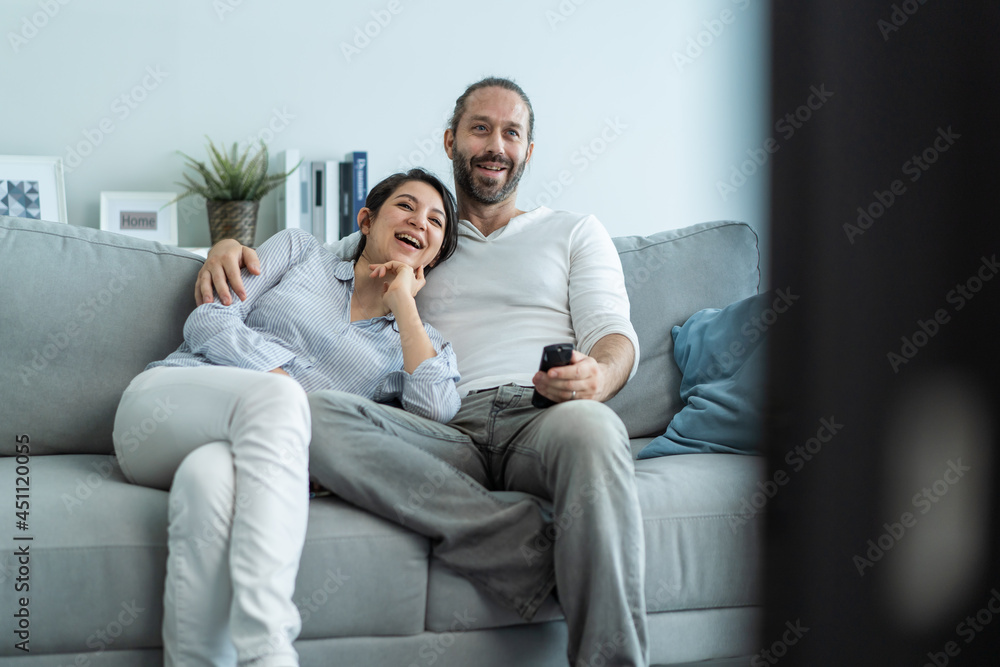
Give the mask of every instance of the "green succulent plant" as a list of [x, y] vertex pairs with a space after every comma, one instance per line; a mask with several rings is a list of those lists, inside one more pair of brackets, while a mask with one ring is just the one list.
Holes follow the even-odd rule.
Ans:
[[271, 191], [279, 186], [297, 169], [298, 165], [286, 174], [276, 174], [268, 175], [268, 153], [266, 145], [262, 142], [258, 151], [252, 155], [250, 145], [239, 155], [235, 141], [230, 152], [220, 151], [209, 138], [208, 149], [211, 166], [211, 170], [206, 164], [178, 151], [185, 159], [188, 166], [199, 174], [205, 183], [199, 183], [188, 173], [183, 174], [184, 182], [175, 182], [186, 189], [173, 201], [178, 201], [192, 195], [200, 195], [209, 200], [224, 201], [258, 201]]

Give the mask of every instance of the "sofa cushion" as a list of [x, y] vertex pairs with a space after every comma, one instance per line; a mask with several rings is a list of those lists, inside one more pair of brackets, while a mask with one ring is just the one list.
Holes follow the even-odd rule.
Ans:
[[676, 230], [665, 231], [646, 237], [619, 237], [614, 239], [621, 259], [631, 307], [631, 320], [638, 336], [641, 354], [637, 373], [608, 404], [623, 419], [630, 437], [655, 436], [663, 434], [670, 420], [682, 407], [679, 391], [681, 376], [672, 354], [673, 346], [670, 332], [673, 326], [682, 324], [695, 312], [704, 308], [720, 308], [756, 293], [759, 285], [757, 235], [748, 224], [734, 222], [710, 222]]
[[[29, 518], [30, 580], [29, 603], [32, 655], [157, 647], [161, 645], [162, 601], [166, 556], [167, 493], [128, 484], [113, 457], [104, 455], [63, 455], [30, 457], [30, 511]], [[6, 539], [0, 546], [0, 582], [17, 572], [14, 542]], [[16, 459], [0, 457], [0, 489], [14, 488]], [[8, 580], [0, 586], [0, 609], [17, 609], [14, 586]], [[0, 621], [0, 633], [13, 638], [15, 617], [5, 612]], [[0, 643], [0, 656], [22, 655], [9, 640]]]
[[[761, 454], [760, 443], [763, 431], [763, 418], [765, 399], [767, 312], [776, 318], [776, 311], [771, 309], [774, 292], [766, 292], [736, 302], [722, 309], [704, 309], [694, 314], [680, 327], [673, 327], [674, 358], [682, 373], [680, 393], [684, 406], [669, 424], [665, 434], [652, 441], [638, 456], [644, 458], [675, 454], [702, 453]], [[779, 308], [787, 308], [778, 297], [776, 304]]]
[[[30, 585], [31, 653], [68, 653], [97, 650], [103, 640], [109, 650], [161, 647], [162, 604], [167, 552], [167, 492], [127, 483], [113, 455], [31, 456], [29, 531], [32, 542], [3, 541], [0, 548], [0, 608], [16, 610], [18, 594], [11, 582], [18, 570], [16, 547], [26, 543], [30, 550]], [[301, 639], [351, 636], [414, 635], [424, 631], [429, 545], [425, 538], [331, 497], [311, 501], [307, 536], [293, 598], [303, 619]], [[0, 489], [14, 489], [16, 458], [0, 458]], [[14, 637], [16, 617], [4, 613], [0, 627], [7, 637]], [[0, 656], [20, 655], [11, 641], [0, 643]], [[100, 631], [113, 639], [111, 643], [101, 639]]]
[[[758, 490], [756, 484], [764, 476], [765, 464], [761, 457], [718, 454], [697, 454], [636, 461], [636, 483], [642, 512], [646, 547], [645, 589], [648, 613], [693, 609], [709, 609], [759, 605], [763, 603], [760, 541], [762, 537], [762, 515], [746, 516], [740, 503]], [[519, 615], [495, 602], [489, 594], [432, 560], [427, 598], [427, 630], [447, 632], [459, 617], [472, 629], [512, 626], [521, 623]], [[540, 608], [533, 622], [545, 622], [564, 617], [556, 601], [550, 597]], [[638, 451], [649, 442], [649, 438], [632, 441], [633, 451]], [[515, 492], [499, 492], [511, 498], [522, 494]]]
[[303, 623], [300, 639], [358, 636], [414, 635], [423, 632], [428, 580], [427, 568], [430, 546], [427, 539], [384, 519], [359, 509], [335, 497], [325, 497], [311, 501], [306, 541], [301, 560], [293, 599], [299, 608]]
[[[16, 289], [0, 289], [0, 309], [7, 323], [0, 341], [6, 353], [0, 357], [0, 373], [13, 380], [0, 386], [0, 420], [17, 432], [31, 435], [35, 453], [111, 453], [111, 432], [115, 407], [127, 383], [151, 361], [165, 357], [181, 343], [184, 320], [194, 306], [192, 285], [203, 260], [179, 249], [108, 232], [64, 224], [0, 217], [0, 264], [6, 276], [17, 276]], [[640, 364], [635, 376], [609, 404], [621, 416], [631, 437], [662, 434], [671, 418], [681, 407], [679, 392], [680, 375], [672, 358], [671, 329], [702, 308], [723, 306], [755, 293], [759, 282], [756, 233], [744, 223], [714, 222], [642, 237], [616, 237], [631, 304], [631, 318], [640, 340]], [[0, 454], [12, 454], [13, 441], [0, 442]], [[52, 262], [40, 262], [39, 257], [52, 257]]]
[[[34, 454], [71, 453], [113, 453], [111, 435], [115, 410], [125, 386], [150, 362], [164, 357], [179, 346], [187, 314], [194, 308], [193, 284], [203, 260], [177, 248], [83, 227], [0, 216], [0, 270], [4, 274], [0, 303], [4, 324], [0, 337], [0, 378], [0, 420], [10, 432], [29, 434]], [[0, 454], [13, 454], [13, 437], [0, 440]]]
[[746, 515], [740, 505], [758, 491], [757, 484], [765, 475], [765, 461], [762, 457], [728, 454], [692, 454], [636, 461], [636, 483], [643, 515], [647, 557], [645, 587], [648, 612], [762, 605], [762, 558], [763, 514]]

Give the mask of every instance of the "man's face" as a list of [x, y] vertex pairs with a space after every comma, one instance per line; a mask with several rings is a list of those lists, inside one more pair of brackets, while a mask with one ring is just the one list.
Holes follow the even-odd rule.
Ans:
[[504, 201], [513, 195], [533, 150], [527, 139], [529, 115], [527, 107], [516, 93], [501, 88], [489, 87], [474, 91], [467, 100], [465, 110], [454, 133], [449, 128], [445, 134], [446, 151], [453, 162], [456, 186], [460, 196], [466, 196], [482, 204], [494, 204]]

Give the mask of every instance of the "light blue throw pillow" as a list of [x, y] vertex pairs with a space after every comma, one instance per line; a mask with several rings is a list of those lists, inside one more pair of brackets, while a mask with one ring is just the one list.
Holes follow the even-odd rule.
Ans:
[[675, 360], [682, 373], [680, 393], [684, 406], [668, 425], [666, 433], [650, 442], [637, 456], [642, 459], [674, 454], [711, 453], [760, 454], [765, 399], [766, 345], [767, 331], [791, 304], [770, 291], [734, 303], [722, 309], [706, 309], [696, 312], [681, 326], [672, 327]]

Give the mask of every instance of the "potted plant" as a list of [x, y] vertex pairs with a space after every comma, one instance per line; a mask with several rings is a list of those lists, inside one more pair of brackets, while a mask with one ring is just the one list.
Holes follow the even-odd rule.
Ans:
[[286, 174], [268, 175], [268, 152], [265, 144], [261, 142], [259, 151], [250, 156], [251, 146], [238, 155], [237, 145], [234, 141], [230, 152], [220, 151], [209, 138], [208, 145], [211, 168], [178, 150], [186, 160], [189, 167], [196, 171], [204, 183], [199, 183], [188, 173], [183, 174], [184, 182], [176, 183], [186, 189], [174, 201], [178, 201], [192, 195], [200, 195], [205, 197], [212, 245], [223, 239], [232, 238], [244, 245], [253, 245], [259, 202], [266, 194], [280, 185], [297, 169], [298, 165]]

